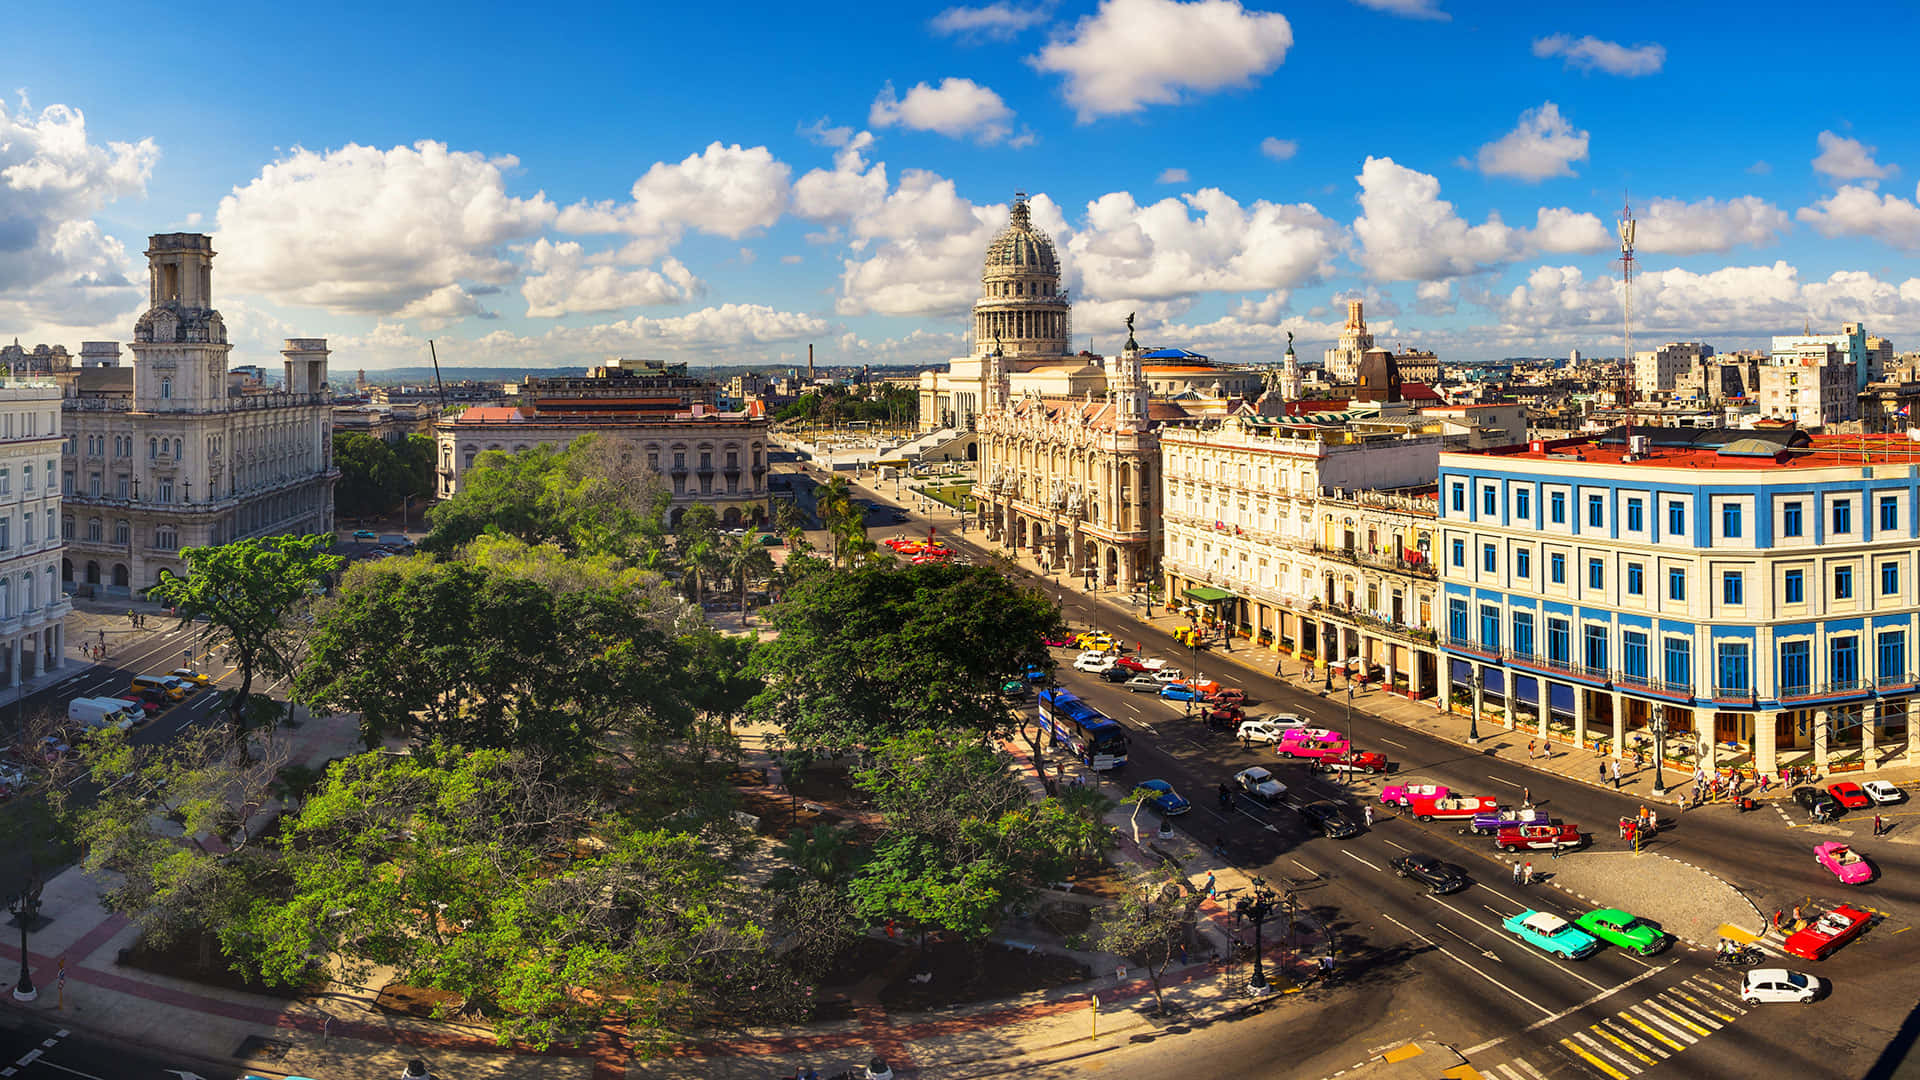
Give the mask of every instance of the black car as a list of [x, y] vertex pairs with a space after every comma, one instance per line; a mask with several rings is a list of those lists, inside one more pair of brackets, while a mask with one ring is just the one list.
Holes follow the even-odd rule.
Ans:
[[1390, 865], [1397, 876], [1413, 879], [1426, 885], [1436, 894], [1448, 894], [1464, 890], [1470, 883], [1465, 873], [1460, 867], [1446, 863], [1432, 856], [1421, 854], [1409, 854], [1390, 859]]
[[1791, 794], [1794, 801], [1811, 815], [1828, 816], [1837, 816], [1844, 812], [1844, 807], [1826, 791], [1814, 786], [1801, 786], [1794, 789]]
[[1116, 665], [1100, 670], [1099, 674], [1102, 679], [1111, 683], [1123, 683], [1132, 677], [1135, 673], [1129, 669]]
[[1320, 800], [1302, 807], [1300, 812], [1305, 819], [1320, 832], [1329, 838], [1342, 839], [1360, 835], [1361, 827], [1347, 808], [1339, 804]]

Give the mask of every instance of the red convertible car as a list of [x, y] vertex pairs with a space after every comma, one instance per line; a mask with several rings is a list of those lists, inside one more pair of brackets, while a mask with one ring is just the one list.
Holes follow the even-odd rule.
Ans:
[[1871, 917], [1868, 912], [1843, 904], [1815, 918], [1809, 925], [1788, 937], [1782, 947], [1788, 954], [1811, 960], [1822, 960], [1833, 951], [1860, 935], [1870, 923]]
[[1421, 821], [1470, 819], [1480, 813], [1498, 810], [1498, 800], [1491, 796], [1434, 797], [1415, 795], [1411, 802], [1411, 812]]
[[1521, 825], [1502, 829], [1496, 834], [1496, 844], [1502, 851], [1513, 852], [1521, 850], [1565, 850], [1579, 847], [1586, 842], [1576, 825], [1566, 823]]
[[1313, 761], [1312, 767], [1321, 771], [1380, 774], [1385, 773], [1389, 765], [1388, 759], [1382, 753], [1367, 751], [1351, 751], [1347, 754]]

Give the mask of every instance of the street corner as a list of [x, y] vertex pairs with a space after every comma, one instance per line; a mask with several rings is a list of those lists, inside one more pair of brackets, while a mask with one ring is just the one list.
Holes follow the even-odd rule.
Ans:
[[1766, 927], [1766, 918], [1742, 892], [1716, 875], [1684, 861], [1657, 853], [1586, 851], [1566, 854], [1551, 863], [1551, 885], [1595, 906], [1619, 908], [1636, 913], [1676, 937], [1696, 945], [1715, 940], [1720, 926], [1730, 924], [1758, 934]]

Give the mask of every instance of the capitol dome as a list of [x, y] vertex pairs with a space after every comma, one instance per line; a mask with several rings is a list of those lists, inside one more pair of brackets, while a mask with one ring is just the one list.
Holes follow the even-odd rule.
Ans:
[[983, 268], [981, 298], [974, 304], [974, 346], [976, 355], [985, 356], [998, 346], [1007, 357], [1050, 358], [1068, 355], [1071, 335], [1070, 304], [1060, 285], [1060, 264], [1052, 239], [1034, 225], [1025, 195], [1017, 194], [1010, 210], [1009, 223], [990, 243]]
[[988, 249], [983, 279], [995, 277], [997, 271], [1013, 270], [1018, 273], [1040, 273], [1057, 276], [1060, 270], [1052, 239], [1032, 225], [1029, 206], [1024, 199], [1016, 199], [1011, 211], [1009, 224], [996, 236]]

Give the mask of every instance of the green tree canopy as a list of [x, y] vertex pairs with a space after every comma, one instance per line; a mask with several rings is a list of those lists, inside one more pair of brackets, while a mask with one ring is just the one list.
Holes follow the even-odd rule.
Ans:
[[641, 564], [664, 543], [664, 513], [670, 498], [657, 474], [642, 461], [636, 461], [632, 445], [590, 434], [579, 437], [562, 450], [544, 446], [514, 453], [484, 451], [464, 474], [455, 495], [435, 506], [427, 516], [433, 530], [421, 545], [424, 550], [447, 554], [492, 531], [532, 545], [553, 543], [571, 554], [613, 554]]
[[837, 572], [814, 571], [790, 579], [783, 601], [767, 611], [778, 634], [755, 649], [752, 671], [766, 683], [750, 707], [755, 718], [780, 725], [796, 745], [831, 748], [872, 745], [890, 735], [925, 727], [956, 727], [983, 733], [1009, 730], [1010, 716], [996, 693], [1001, 680], [1046, 656], [1039, 635], [1055, 622], [1051, 602], [988, 568], [929, 564], [906, 566], [886, 563]]
[[337, 513], [350, 517], [378, 516], [393, 509], [409, 496], [422, 500], [433, 495], [434, 442], [430, 437], [415, 433], [396, 445], [360, 432], [347, 432], [334, 435], [334, 460], [341, 473], [334, 492]]

